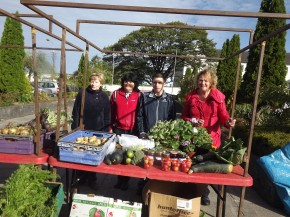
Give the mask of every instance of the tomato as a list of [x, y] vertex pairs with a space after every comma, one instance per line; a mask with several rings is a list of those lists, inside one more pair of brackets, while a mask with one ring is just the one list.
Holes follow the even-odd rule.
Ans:
[[184, 167], [183, 169], [182, 167], [182, 172], [188, 173], [186, 172], [188, 172], [190, 168], [188, 167]]
[[151, 159], [150, 157], [148, 165], [149, 164], [151, 166], [153, 166], [154, 162], [154, 159]]
[[170, 168], [174, 171], [179, 171], [179, 167], [177, 166], [173, 166]]
[[144, 164], [144, 168], [146, 169], [150, 168], [150, 165], [148, 164]]
[[182, 160], [182, 165], [183, 167], [187, 167], [190, 168], [192, 163], [192, 162], [188, 160], [184, 160], [183, 162]]
[[168, 171], [170, 169], [168, 165], [164, 164], [166, 165], [162, 165], [162, 170]]
[[164, 164], [165, 166], [165, 164], [169, 166], [171, 165], [171, 159], [169, 158], [162, 158], [162, 166]]
[[151, 159], [147, 156], [144, 156], [144, 160], [143, 158], [144, 162], [144, 164], [148, 164], [149, 163], [149, 159]]

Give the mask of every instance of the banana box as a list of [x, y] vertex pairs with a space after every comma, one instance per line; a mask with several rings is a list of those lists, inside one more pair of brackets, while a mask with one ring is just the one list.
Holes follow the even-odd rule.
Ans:
[[142, 203], [133, 202], [118, 200], [119, 199], [115, 200], [114, 201], [113, 206], [110, 206], [107, 211], [107, 217], [141, 217], [142, 207]]
[[70, 217], [107, 217], [107, 214], [109, 207], [113, 206], [114, 200], [113, 198], [92, 195], [80, 194], [75, 194], [74, 193], [73, 200], [70, 212]]

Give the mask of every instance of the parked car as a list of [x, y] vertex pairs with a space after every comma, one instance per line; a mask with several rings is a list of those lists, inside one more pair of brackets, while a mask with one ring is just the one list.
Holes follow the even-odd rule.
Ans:
[[[40, 93], [44, 93], [51, 94], [51, 90], [47, 89], [43, 89], [42, 86], [42, 84], [40, 83], [38, 83], [38, 92]], [[32, 89], [32, 93], [34, 93], [34, 82], [29, 83], [31, 84]]]
[[39, 82], [40, 86], [43, 90], [49, 94], [53, 95], [51, 96], [56, 96], [59, 91], [59, 86], [57, 82], [52, 82], [48, 81], [50, 82]]

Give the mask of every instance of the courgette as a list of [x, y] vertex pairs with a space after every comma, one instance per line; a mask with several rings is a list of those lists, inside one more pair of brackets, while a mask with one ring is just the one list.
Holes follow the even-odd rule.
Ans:
[[188, 174], [195, 173], [203, 173], [201, 172], [208, 173], [231, 173], [233, 169], [233, 165], [231, 164], [221, 163], [213, 161], [206, 161], [194, 165], [189, 169]]
[[200, 154], [193, 157], [192, 160], [196, 162], [197, 163], [198, 163], [214, 159], [216, 159], [216, 157], [214, 153], [210, 151], [204, 154]]

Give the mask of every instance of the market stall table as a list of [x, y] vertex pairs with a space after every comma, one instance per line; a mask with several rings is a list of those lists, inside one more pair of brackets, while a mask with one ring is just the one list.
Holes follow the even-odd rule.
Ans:
[[22, 155], [24, 154], [14, 154], [0, 153], [0, 163], [4, 163], [19, 164], [31, 164], [42, 165], [47, 163], [49, 156], [48, 154], [42, 152], [38, 157], [36, 154]]
[[[227, 174], [215, 173], [198, 173], [188, 174], [183, 172], [167, 171], [162, 171], [160, 166], [156, 166], [145, 169], [138, 166], [130, 165], [107, 165], [103, 163], [98, 166], [94, 166], [72, 163], [59, 161], [56, 157], [50, 156], [48, 162], [55, 172], [58, 167], [67, 169], [66, 173], [67, 175], [67, 193], [71, 191], [71, 185], [73, 181], [69, 184], [68, 179], [68, 169], [76, 170], [80, 170], [101, 173], [117, 175], [124, 175], [137, 178], [146, 178], [154, 180], [159, 180], [176, 182], [195, 183], [200, 183], [207, 184], [216, 185], [224, 187], [228, 186], [232, 186], [249, 187], [253, 185], [253, 178], [249, 175], [246, 177], [243, 176], [244, 169], [240, 166], [235, 166], [232, 173]], [[219, 195], [219, 193], [215, 188], [215, 190], [218, 195], [218, 199], [223, 201], [222, 211], [224, 217], [225, 214], [226, 204], [226, 188], [224, 188], [223, 195]], [[218, 206], [217, 209], [221, 209]]]

